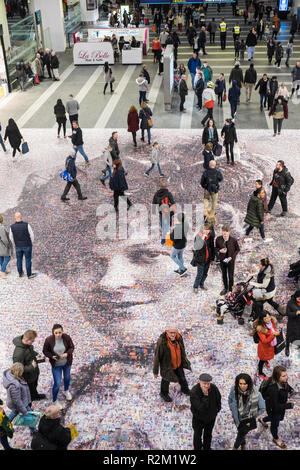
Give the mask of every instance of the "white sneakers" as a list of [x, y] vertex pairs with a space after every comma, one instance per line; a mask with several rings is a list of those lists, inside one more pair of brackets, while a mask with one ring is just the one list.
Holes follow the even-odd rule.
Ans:
[[66, 398], [66, 400], [70, 401], [71, 399], [72, 401], [72, 396], [69, 391], [65, 391], [63, 392]]

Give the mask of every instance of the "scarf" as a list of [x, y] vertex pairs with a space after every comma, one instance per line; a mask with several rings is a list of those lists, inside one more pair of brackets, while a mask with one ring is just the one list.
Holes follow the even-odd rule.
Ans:
[[[266, 323], [266, 325], [269, 330], [273, 335], [276, 330], [271, 320], [267, 325]], [[276, 337], [275, 337], [270, 344], [270, 346], [274, 346], [275, 347], [277, 343], [277, 341]]]
[[[250, 395], [248, 390], [244, 392], [239, 389], [238, 392], [238, 412], [240, 421], [243, 420], [248, 419], [252, 417], [256, 417], [258, 408], [258, 391], [254, 386]], [[244, 405], [243, 397], [247, 396], [247, 400], [245, 404]]]
[[173, 343], [167, 334], [166, 333], [168, 344], [170, 349], [171, 355], [171, 359], [172, 367], [173, 369], [177, 369], [181, 364], [181, 351], [180, 346], [178, 341], [179, 337], [179, 334], [176, 335], [176, 338], [174, 342]]

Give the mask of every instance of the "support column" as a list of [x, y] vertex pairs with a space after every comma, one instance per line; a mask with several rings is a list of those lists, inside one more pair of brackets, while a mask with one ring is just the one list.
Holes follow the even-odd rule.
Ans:
[[4, 0], [0, 0], [0, 24], [2, 24], [3, 30], [3, 36], [5, 48], [6, 52], [10, 47], [11, 45], [9, 32], [7, 18], [5, 4]]
[[[81, 17], [82, 23], [89, 24], [93, 24], [97, 21], [99, 17], [98, 4], [97, 0], [80, 0], [81, 13]], [[90, 10], [87, 9], [88, 5], [92, 8], [94, 5], [94, 8]]]
[[48, 0], [31, 0], [29, 5], [30, 13], [34, 14], [36, 10], [41, 10], [42, 21], [44, 33], [44, 37], [45, 41], [44, 47], [53, 49], [56, 52], [64, 52], [66, 47], [66, 40], [64, 22], [63, 6], [61, 0], [51, 0], [51, 2]]

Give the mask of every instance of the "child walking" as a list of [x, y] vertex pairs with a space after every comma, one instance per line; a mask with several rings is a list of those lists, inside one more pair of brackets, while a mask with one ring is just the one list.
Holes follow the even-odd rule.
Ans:
[[159, 146], [158, 142], [154, 142], [152, 150], [152, 156], [151, 161], [152, 165], [151, 166], [144, 174], [145, 176], [149, 177], [149, 173], [153, 170], [154, 166], [157, 165], [160, 177], [164, 177], [164, 175], [161, 170], [160, 165], [160, 160], [159, 162], [160, 157], [159, 153]]

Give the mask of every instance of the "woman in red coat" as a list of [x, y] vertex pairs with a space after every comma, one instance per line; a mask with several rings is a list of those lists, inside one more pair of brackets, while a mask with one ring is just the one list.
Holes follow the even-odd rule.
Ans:
[[275, 347], [277, 343], [276, 337], [280, 334], [276, 326], [276, 319], [270, 315], [267, 311], [263, 311], [259, 317], [253, 324], [253, 330], [252, 335], [257, 333], [259, 338], [258, 349], [258, 356], [260, 360], [258, 365], [259, 375], [262, 379], [269, 379], [263, 372], [263, 366], [270, 367], [269, 360], [273, 359], [275, 354]]
[[134, 144], [135, 148], [137, 146], [136, 137], [136, 133], [139, 129], [139, 119], [137, 110], [134, 105], [130, 107], [127, 119], [128, 127], [128, 132], [131, 132], [132, 134]]

